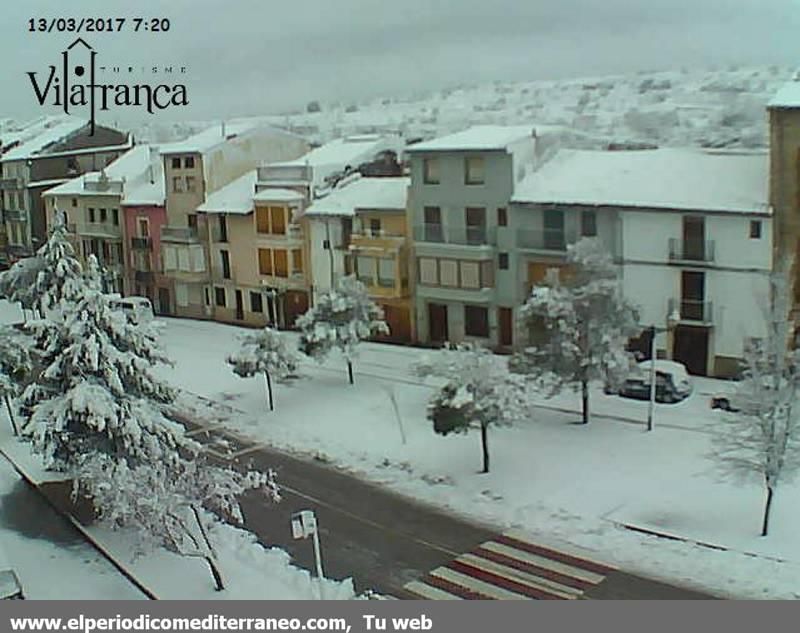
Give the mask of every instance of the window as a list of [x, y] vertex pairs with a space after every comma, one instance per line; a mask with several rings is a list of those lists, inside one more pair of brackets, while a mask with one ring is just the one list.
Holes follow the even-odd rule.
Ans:
[[498, 268], [501, 270], [508, 270], [509, 266], [509, 257], [508, 253], [502, 252], [498, 254]]
[[258, 233], [266, 234], [269, 233], [269, 208], [256, 208], [256, 229]]
[[221, 287], [215, 287], [215, 302], [218, 307], [226, 307], [226, 295], [225, 288]]
[[194, 161], [194, 157], [190, 156], [186, 156], [184, 160], [184, 167], [187, 169], [193, 169], [195, 165]]
[[149, 237], [149, 220], [145, 217], [138, 217], [138, 229], [140, 237]]
[[432, 158], [425, 158], [423, 161], [423, 182], [426, 184], [440, 184], [439, 164], [438, 159]]
[[480, 266], [479, 262], [471, 261], [463, 261], [460, 263], [461, 281], [461, 287], [467, 289], [481, 289], [480, 278]]
[[113, 225], [118, 226], [119, 226], [119, 210], [115, 208], [111, 210], [112, 216], [112, 221]]
[[26, 206], [26, 202], [25, 195], [22, 191], [17, 194], [18, 205], [18, 209], [20, 210], [24, 210]]
[[439, 260], [440, 285], [447, 287], [458, 287], [459, 283], [458, 270], [458, 260]]
[[380, 236], [381, 232], [381, 223], [380, 219], [373, 218], [369, 220], [370, 234], [374, 237]]
[[356, 268], [358, 280], [367, 285], [371, 285], [375, 284], [376, 262], [375, 258], [371, 257], [359, 256], [356, 260]]
[[178, 270], [185, 271], [191, 271], [191, 267], [189, 250], [187, 248], [179, 247], [177, 248]]
[[181, 165], [181, 161], [179, 157], [173, 157], [171, 160], [171, 164], [173, 169], [180, 169]]
[[301, 274], [303, 271], [303, 258], [301, 249], [293, 249], [292, 252], [292, 267], [293, 273]]
[[230, 258], [228, 250], [221, 250], [220, 253], [222, 269], [222, 275], [224, 279], [231, 279], [230, 262]]
[[96, 213], [94, 208], [88, 208], [87, 210], [88, 218], [88, 222], [93, 223], [97, 222], [96, 221]]
[[507, 208], [497, 208], [497, 222], [498, 226], [507, 226], [508, 221], [507, 214]]
[[261, 293], [255, 292], [250, 292], [250, 297], [251, 311], [255, 313], [263, 313], [263, 298]]
[[177, 268], [177, 252], [175, 247], [169, 246], [164, 246], [163, 251], [164, 267], [165, 271], [176, 270]]
[[210, 289], [207, 285], [205, 288], [204, 286], [204, 295], [205, 303], [206, 307], [211, 305], [210, 293]]
[[441, 210], [439, 207], [427, 206], [424, 209], [424, 230], [423, 241], [428, 242], [443, 242], [443, 231], [441, 221]]
[[196, 230], [197, 228], [197, 215], [195, 214], [188, 214], [187, 217], [187, 225], [188, 227]]
[[220, 242], [228, 242], [227, 225], [227, 220], [225, 215], [218, 216], [219, 233], [218, 237]]
[[196, 177], [192, 176], [187, 176], [185, 180], [186, 180], [186, 191], [189, 192], [195, 192], [196, 190]]
[[593, 237], [597, 236], [596, 211], [586, 210], [588, 211], [582, 211], [581, 216], [581, 236], [586, 237]]
[[273, 275], [272, 256], [271, 249], [258, 249], [259, 271], [261, 275]]
[[181, 307], [185, 307], [189, 305], [189, 293], [188, 286], [184, 284], [175, 284], [175, 295], [176, 305]]
[[437, 260], [430, 258], [419, 258], [418, 260], [419, 280], [422, 285], [438, 285], [438, 273]]
[[284, 207], [269, 207], [270, 214], [271, 230], [271, 234], [282, 235], [286, 234], [285, 209]]
[[761, 239], [761, 221], [750, 221], [750, 239]]
[[464, 162], [465, 164], [465, 177], [464, 182], [468, 185], [484, 184], [484, 161], [483, 157], [466, 157]]
[[274, 274], [278, 277], [288, 277], [288, 262], [287, 251], [283, 249], [277, 249], [273, 251], [274, 255]]
[[487, 240], [486, 223], [486, 212], [485, 208], [474, 208], [465, 208], [466, 236], [466, 243], [470, 245], [476, 245], [485, 244]]
[[107, 209], [103, 208], [99, 208], [99, 221], [102, 223], [106, 223], [108, 219]]
[[172, 191], [178, 193], [183, 191], [183, 178], [176, 176], [172, 178]]
[[73, 207], [77, 207], [77, 198], [72, 198], [71, 201], [71, 206]]
[[390, 288], [395, 286], [395, 280], [396, 276], [395, 269], [395, 260], [388, 258], [378, 259], [378, 282], [380, 286]]
[[466, 336], [488, 338], [489, 334], [488, 311], [487, 307], [466, 305], [464, 307], [464, 324]]
[[490, 288], [494, 286], [494, 263], [490, 260], [481, 262], [481, 288]]

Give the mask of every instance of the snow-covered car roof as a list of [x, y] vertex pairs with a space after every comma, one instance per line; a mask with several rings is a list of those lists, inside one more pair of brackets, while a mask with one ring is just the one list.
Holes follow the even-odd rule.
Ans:
[[[684, 378], [688, 378], [688, 372], [685, 366], [679, 362], [666, 360], [655, 360], [655, 368], [656, 372], [677, 376]], [[652, 361], [649, 360], [638, 363], [639, 370], [649, 372]]]

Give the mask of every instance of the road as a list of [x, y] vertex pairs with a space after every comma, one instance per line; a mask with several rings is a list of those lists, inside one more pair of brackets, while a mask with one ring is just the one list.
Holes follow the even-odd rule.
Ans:
[[[504, 575], [484, 571], [483, 559], [471, 555], [476, 551], [484, 557], [504, 539], [497, 530], [419, 503], [321, 463], [292, 456], [264, 445], [252, 445], [225, 433], [236, 456], [232, 461], [239, 466], [276, 471], [283, 498], [279, 504], [267, 504], [260, 495], [249, 494], [242, 500], [247, 528], [255, 533], [263, 544], [280, 546], [289, 552], [298, 566], [314, 570], [312, 545], [310, 541], [296, 541], [291, 537], [290, 522], [292, 513], [305, 509], [315, 510], [319, 522], [324, 570], [327, 576], [340, 579], [352, 577], [358, 592], [368, 589], [399, 598], [420, 598], [406, 588], [407, 583], [428, 577], [427, 581], [450, 586], [449, 577], [475, 573], [474, 578], [488, 573], [489, 584], [498, 582], [518, 592], [518, 586]], [[603, 569], [591, 583], [587, 583], [580, 597], [594, 599], [707, 599], [711, 596], [609, 568]], [[553, 562], [569, 556], [552, 550], [542, 558], [536, 544], [529, 546], [534, 555], [519, 553], [529, 567], [531, 558], [555, 568], [562, 563]], [[209, 433], [183, 419], [194, 438], [204, 443], [213, 443], [223, 432], [217, 429]], [[463, 579], [471, 585], [486, 586], [487, 582], [470, 578]], [[477, 560], [480, 570], [453, 559], [465, 556], [471, 566]], [[437, 568], [443, 569], [441, 579], [427, 576]], [[572, 569], [579, 571], [582, 564], [579, 560]], [[585, 562], [585, 569], [593, 569], [593, 563]], [[538, 567], [540, 573], [557, 574]], [[491, 571], [495, 563], [487, 563]], [[497, 595], [508, 593], [504, 588]]]

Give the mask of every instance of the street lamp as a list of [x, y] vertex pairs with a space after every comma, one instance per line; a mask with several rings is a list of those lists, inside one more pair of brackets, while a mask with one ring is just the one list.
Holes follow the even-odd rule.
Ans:
[[291, 520], [292, 534], [295, 540], [304, 539], [309, 536], [313, 536], [313, 544], [315, 561], [316, 573], [319, 585], [319, 599], [323, 600], [323, 582], [324, 578], [321, 557], [317, 520], [314, 512], [310, 510], [303, 510], [292, 515]]
[[674, 329], [680, 321], [680, 313], [675, 309], [667, 316], [667, 328], [660, 328], [653, 325], [649, 327], [651, 341], [650, 360], [650, 392], [647, 423], [647, 431], [652, 431], [654, 427], [654, 414], [656, 390], [656, 371], [655, 364], [657, 352], [656, 351], [656, 334], [668, 332]]

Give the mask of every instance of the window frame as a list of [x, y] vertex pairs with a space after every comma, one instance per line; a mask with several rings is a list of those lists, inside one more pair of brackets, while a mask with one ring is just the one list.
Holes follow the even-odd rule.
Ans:
[[[465, 336], [477, 338], [489, 338], [490, 334], [489, 314], [489, 310], [487, 306], [476, 305], [472, 304], [464, 304], [464, 332]], [[477, 329], [475, 322], [470, 318], [470, 314], [474, 315], [475, 310], [482, 312]]]

